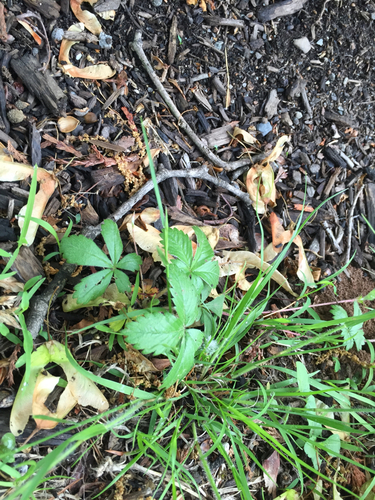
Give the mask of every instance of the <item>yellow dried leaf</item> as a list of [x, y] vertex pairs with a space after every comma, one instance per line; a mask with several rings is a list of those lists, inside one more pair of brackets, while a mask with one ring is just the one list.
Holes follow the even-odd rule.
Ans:
[[94, 5], [98, 0], [70, 0], [70, 4], [73, 12], [78, 20], [83, 23], [87, 30], [96, 35], [100, 35], [102, 28], [96, 16], [87, 10], [82, 10], [81, 4], [85, 1], [91, 5]]
[[244, 143], [248, 145], [258, 144], [258, 142], [256, 138], [247, 131], [244, 130], [238, 127], [235, 127], [232, 134], [235, 138]]
[[[220, 277], [232, 275], [235, 275], [235, 279], [239, 281], [237, 285], [241, 290], [246, 291], [251, 287], [251, 283], [246, 280], [245, 273], [247, 268], [256, 268], [265, 272], [267, 272], [272, 266], [266, 262], [263, 262], [258, 256], [251, 252], [247, 251], [223, 251], [223, 258], [216, 257], [218, 258], [214, 259], [218, 261], [220, 270]], [[286, 278], [278, 271], [274, 270], [272, 273], [272, 279], [295, 297], [296, 295], [291, 288]]]

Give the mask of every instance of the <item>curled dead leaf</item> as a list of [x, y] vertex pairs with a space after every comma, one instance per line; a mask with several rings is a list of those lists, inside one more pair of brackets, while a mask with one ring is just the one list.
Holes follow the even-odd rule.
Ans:
[[[251, 252], [247, 251], [223, 251], [223, 258], [217, 257], [214, 259], [218, 261], [220, 272], [220, 277], [234, 275], [237, 282], [237, 285], [241, 290], [246, 291], [250, 289], [251, 283], [246, 279], [245, 275], [246, 269], [256, 268], [265, 272], [267, 272], [271, 267], [271, 265], [261, 260], [258, 256]], [[286, 278], [277, 270], [273, 270], [271, 278], [283, 288], [294, 296], [298, 296], [291, 288]]]
[[[288, 243], [293, 237], [293, 230], [284, 230], [275, 212], [270, 214], [270, 219], [272, 235], [272, 243], [265, 248], [264, 255], [264, 260], [270, 261], [282, 251], [284, 244]], [[297, 245], [299, 251], [299, 255], [298, 262], [299, 260], [297, 275], [301, 281], [311, 286], [314, 286], [314, 279], [305, 254], [301, 237], [297, 234], [293, 239], [293, 243]]]
[[267, 205], [274, 207], [276, 203], [276, 193], [274, 173], [270, 163], [276, 160], [281, 154], [284, 144], [290, 139], [289, 136], [281, 136], [268, 157], [263, 160], [262, 162], [257, 164], [248, 171], [245, 182], [247, 190], [252, 201], [253, 201], [255, 210], [260, 214], [264, 214], [266, 210]]
[[70, 5], [73, 12], [77, 19], [82, 23], [83, 23], [87, 30], [96, 35], [100, 35], [102, 28], [96, 16], [87, 10], [82, 10], [82, 3], [86, 2], [93, 6], [98, 0], [70, 0]]
[[31, 35], [38, 44], [39, 45], [43, 44], [42, 43], [42, 40], [38, 34], [34, 31], [30, 25], [30, 24], [25, 21], [18, 19], [17, 18], [18, 23], [22, 25]]
[[255, 137], [251, 135], [248, 131], [243, 130], [239, 127], [235, 127], [233, 131], [233, 137], [246, 144], [251, 145], [255, 144], [259, 144], [259, 143]]
[[[69, 55], [71, 47], [78, 42], [64, 39], [61, 44], [59, 55], [59, 63], [64, 73], [68, 74], [73, 77], [85, 79], [101, 80], [111, 78], [116, 73], [108, 64], [101, 64], [79, 68], [75, 66], [70, 62]], [[68, 31], [80, 32], [83, 30], [78, 26], [73, 24]]]

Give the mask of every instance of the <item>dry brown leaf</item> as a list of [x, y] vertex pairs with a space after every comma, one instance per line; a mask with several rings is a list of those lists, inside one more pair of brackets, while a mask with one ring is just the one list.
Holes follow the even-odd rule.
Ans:
[[[266, 262], [262, 262], [260, 258], [252, 252], [246, 251], [223, 251], [223, 258], [217, 257], [214, 259], [219, 263], [220, 277], [234, 275], [237, 282], [239, 283], [237, 285], [241, 290], [246, 291], [251, 288], [251, 283], [246, 280], [245, 273], [247, 268], [256, 268], [265, 272], [266, 272], [270, 269], [271, 265]], [[278, 271], [274, 270], [272, 273], [272, 279], [295, 297], [297, 294], [293, 292], [286, 278]]]
[[139, 218], [141, 218], [143, 223], [147, 224], [151, 224], [157, 221], [160, 217], [160, 210], [152, 207], [150, 207], [145, 209], [140, 213], [136, 214], [128, 214], [124, 219], [120, 227], [120, 231], [125, 229], [127, 224], [133, 220], [134, 222]]
[[18, 321], [16, 316], [15, 315], [16, 308], [12, 308], [4, 310], [0, 310], [0, 323], [1, 323], [5, 324], [14, 328], [21, 329], [21, 326]]
[[[292, 238], [293, 234], [293, 230], [284, 230], [275, 212], [270, 214], [270, 219], [272, 235], [272, 243], [264, 250], [264, 260], [270, 261], [283, 250], [283, 245], [289, 242]], [[297, 235], [293, 239], [293, 243], [297, 245], [299, 252], [299, 261], [297, 275], [301, 281], [309, 285], [314, 284], [314, 279], [307, 260], [303, 246], [301, 236]]]
[[39, 45], [43, 44], [42, 43], [42, 40], [40, 36], [34, 31], [30, 25], [30, 24], [25, 21], [18, 19], [17, 18], [18, 23], [22, 25], [31, 35], [38, 44]]
[[82, 10], [81, 4], [87, 1], [91, 6], [98, 2], [96, 0], [70, 0], [71, 8], [77, 19], [82, 23], [83, 23], [87, 30], [96, 35], [100, 35], [102, 28], [96, 16], [87, 10]]
[[128, 350], [123, 353], [124, 356], [128, 363], [132, 363], [132, 372], [143, 374], [146, 373], [152, 373], [160, 371], [155, 365], [137, 350], [129, 344], [126, 344]]
[[82, 153], [76, 150], [71, 146], [63, 142], [56, 139], [48, 134], [43, 134], [43, 138], [47, 141], [41, 144], [41, 148], [48, 147], [49, 145], [54, 144], [56, 148], [67, 152], [77, 157], [82, 157]]
[[263, 478], [267, 489], [274, 499], [276, 495], [277, 481], [277, 477], [279, 472], [280, 466], [280, 458], [279, 453], [275, 450], [262, 464], [264, 470], [263, 473]]
[[[75, 66], [70, 62], [69, 55], [70, 50], [73, 45], [80, 42], [63, 39], [61, 45], [59, 55], [59, 62], [63, 72], [73, 77], [85, 79], [101, 80], [111, 78], [117, 72], [106, 64], [101, 64], [79, 68]], [[72, 25], [68, 31], [77, 32], [83, 31], [76, 25]], [[92, 16], [94, 15], [88, 13]]]
[[4, 288], [5, 290], [9, 290], [15, 293], [19, 293], [18, 292], [23, 290], [24, 288], [24, 284], [18, 281], [17, 280], [14, 276], [11, 276], [0, 280], [0, 287]]
[[281, 154], [284, 144], [290, 139], [289, 136], [281, 136], [268, 157], [263, 160], [262, 162], [257, 164], [249, 170], [246, 176], [246, 187], [250, 197], [254, 204], [254, 208], [260, 214], [264, 214], [266, 210], [267, 205], [274, 207], [276, 203], [276, 193], [274, 173], [270, 163], [276, 160]]
[[155, 252], [157, 256], [157, 249], [162, 248], [160, 232], [155, 228], [149, 224], [145, 224], [146, 231], [130, 222], [125, 225], [131, 237], [139, 247], [143, 250], [153, 254], [153, 258], [154, 257]]
[[247, 131], [243, 130], [239, 127], [235, 127], [232, 134], [235, 138], [244, 143], [249, 145], [258, 144], [260, 144], [259, 143], [256, 138]]

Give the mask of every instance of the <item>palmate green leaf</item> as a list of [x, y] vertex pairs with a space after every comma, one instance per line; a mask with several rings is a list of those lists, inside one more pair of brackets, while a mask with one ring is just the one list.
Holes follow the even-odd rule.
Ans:
[[135, 272], [136, 271], [138, 271], [142, 263], [142, 261], [141, 257], [134, 253], [132, 253], [127, 255], [116, 264], [116, 267], [119, 269]]
[[126, 341], [132, 344], [136, 348], [143, 351], [146, 354], [154, 353], [156, 355], [163, 354], [168, 355], [172, 349], [178, 345], [184, 333], [184, 326], [181, 319], [168, 312], [163, 313], [146, 313], [142, 316], [138, 317], [136, 321], [127, 323], [126, 327], [121, 333], [126, 337]]
[[127, 275], [123, 272], [117, 269], [113, 272], [115, 278], [115, 282], [119, 292], [122, 293], [131, 291], [131, 286], [130, 281]]
[[171, 286], [171, 292], [173, 297], [173, 301], [177, 314], [185, 326], [189, 326], [199, 319], [200, 315], [199, 304], [199, 294], [191, 279], [190, 279], [188, 275], [180, 271], [177, 266], [170, 265], [169, 281]]
[[103, 295], [110, 283], [113, 274], [112, 270], [105, 269], [86, 277], [79, 282], [75, 287], [75, 291], [72, 298], [75, 298], [79, 304], [84, 304], [92, 300], [101, 295]]
[[107, 268], [111, 268], [112, 264], [109, 258], [99, 248], [92, 240], [82, 235], [74, 235], [67, 238], [63, 238], [60, 246], [62, 254], [68, 263], [86, 266], [94, 266]]
[[123, 250], [123, 246], [119, 230], [116, 223], [112, 219], [108, 219], [103, 222], [101, 231], [104, 241], [106, 244], [111, 260], [115, 264], [120, 260], [121, 254]]
[[[173, 256], [185, 263], [186, 267], [190, 269], [191, 262], [193, 257], [192, 244], [188, 236], [182, 231], [177, 229], [169, 228], [168, 231], [168, 253]], [[165, 238], [166, 234], [164, 229], [161, 234], [161, 239], [164, 249], [166, 244]]]
[[177, 381], [182, 380], [189, 372], [194, 365], [194, 357], [195, 353], [202, 343], [204, 333], [196, 329], [187, 329], [180, 347], [179, 354], [172, 368], [163, 382], [161, 388], [167, 388], [173, 385]]

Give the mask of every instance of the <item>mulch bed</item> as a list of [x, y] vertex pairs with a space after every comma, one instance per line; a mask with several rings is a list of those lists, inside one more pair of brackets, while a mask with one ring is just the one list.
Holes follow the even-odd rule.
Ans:
[[[270, 153], [280, 135], [291, 136], [278, 160], [272, 164], [276, 178], [277, 200], [273, 210], [287, 228], [310, 215], [310, 211], [325, 202], [300, 233], [309, 263], [321, 278], [329, 277], [353, 258], [336, 296], [325, 290], [315, 303], [354, 298], [371, 290], [375, 267], [375, 233], [369, 229], [365, 217], [375, 229], [375, 160], [374, 114], [375, 92], [372, 80], [374, 65], [373, 27], [375, 18], [375, 4], [365, 1], [297, 0], [264, 6], [260, 0], [188, 2], [181, 0], [124, 1], [105, 0], [83, 7], [94, 14], [113, 10], [114, 20], [98, 18], [103, 31], [99, 34], [67, 31], [77, 21], [67, 0], [20, 1], [10, 0], [0, 8], [0, 140], [3, 154], [16, 162], [37, 165], [54, 174], [57, 186], [44, 211], [44, 218], [62, 236], [71, 220], [74, 232], [98, 238], [101, 222], [111, 216], [120, 224], [127, 213], [157, 206], [152, 187], [139, 191], [151, 177], [140, 125], [143, 120], [155, 159], [163, 202], [168, 206], [170, 222], [192, 225], [234, 226], [237, 237], [232, 239], [223, 231], [217, 253], [225, 249], [259, 251], [261, 238], [259, 223], [247, 196], [244, 178], [251, 165]], [[47, 279], [34, 301], [28, 320], [34, 339], [45, 322], [48, 308], [48, 327], [56, 338], [63, 338], [63, 332], [109, 316], [108, 307], [64, 313], [59, 299], [51, 303], [51, 290], [71, 291], [80, 278], [56, 256], [44, 263], [42, 257], [58, 249], [54, 241], [41, 226], [31, 247], [24, 247], [13, 268], [20, 283], [40, 274]], [[0, 181], [0, 248], [11, 252], [19, 235], [17, 216], [27, 199], [30, 181]], [[143, 252], [143, 276], [151, 288], [162, 289], [165, 284], [156, 264]], [[113, 76], [102, 80], [73, 77], [90, 64], [107, 65]], [[150, 76], [136, 48], [137, 42], [182, 119], [177, 118], [167, 100]], [[298, 285], [294, 253], [290, 250], [280, 269], [293, 286]], [[76, 42], [70, 49], [69, 59], [75, 69], [67, 74], [69, 64], [59, 64], [60, 47], [65, 36]], [[251, 146], [232, 137], [236, 126], [251, 133], [259, 142]], [[286, 307], [293, 299], [280, 290], [269, 306]], [[2, 337], [0, 347], [3, 357], [8, 357], [14, 347]], [[125, 253], [135, 250], [127, 232], [123, 232]], [[267, 241], [272, 241], [268, 217], [261, 218]], [[368, 340], [375, 340], [373, 323], [365, 328]], [[97, 356], [109, 360], [113, 354], [102, 350]], [[186, 175], [177, 179], [174, 170], [184, 171]], [[34, 39], [20, 21], [34, 30]], [[349, 297], [347, 289], [353, 285], [354, 291]]]

